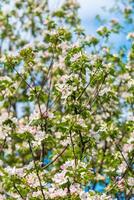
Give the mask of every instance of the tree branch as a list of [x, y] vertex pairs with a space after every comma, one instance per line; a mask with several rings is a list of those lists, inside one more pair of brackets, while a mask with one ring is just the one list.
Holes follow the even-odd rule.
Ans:
[[56, 158], [49, 163], [42, 168], [45, 169], [47, 168], [55, 162], [56, 162], [59, 157], [65, 152], [69, 145], [65, 146], [65, 147], [56, 157]]
[[40, 187], [40, 188], [42, 195], [43, 199], [45, 200], [45, 196], [43, 191], [43, 187], [41, 181], [41, 180], [38, 169], [36, 163], [35, 159], [32, 148], [31, 143], [32, 142], [28, 141], [29, 145], [29, 147], [33, 160], [36, 173], [37, 176], [39, 181]]

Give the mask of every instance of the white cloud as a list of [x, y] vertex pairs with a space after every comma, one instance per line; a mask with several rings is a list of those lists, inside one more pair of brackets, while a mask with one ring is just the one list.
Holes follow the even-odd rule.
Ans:
[[[87, 32], [94, 33], [96, 28], [95, 23], [94, 25], [94, 20], [93, 20], [97, 14], [99, 14], [106, 17], [108, 15], [103, 11], [102, 7], [104, 7], [108, 8], [112, 7], [113, 3], [116, 0], [77, 0], [80, 4], [79, 15], [82, 20], [82, 23], [85, 28], [86, 28]], [[65, 0], [49, 0], [49, 4], [52, 10], [60, 7]]]
[[[78, 0], [78, 3], [79, 1], [81, 7], [79, 11], [80, 16], [83, 18], [93, 18], [96, 14], [101, 13], [102, 13], [102, 9], [101, 9], [104, 5], [107, 8], [111, 7], [114, 1], [115, 0], [109, 0], [111, 1], [107, 0]], [[57, 9], [55, 8], [60, 7], [65, 0], [49, 0], [49, 4], [52, 9]]]
[[83, 18], [90, 18], [88, 19], [92, 18], [99, 13], [102, 13], [103, 15], [102, 7], [110, 8], [112, 6], [113, 2], [113, 0], [107, 1], [109, 0], [78, 0], [79, 4], [80, 2], [81, 8], [79, 12], [80, 16]]

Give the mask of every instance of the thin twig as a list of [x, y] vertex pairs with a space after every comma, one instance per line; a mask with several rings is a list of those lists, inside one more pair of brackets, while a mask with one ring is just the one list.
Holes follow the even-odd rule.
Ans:
[[[77, 100], [78, 101], [82, 96], [88, 87], [90, 85], [91, 85], [95, 78], [92, 78], [94, 79], [90, 82], [89, 80], [89, 82], [86, 86], [82, 91], [78, 97]], [[97, 74], [98, 69], [94, 72], [93, 76], [95, 76], [96, 72]]]
[[70, 138], [73, 152], [74, 156], [75, 164], [75, 168], [77, 165], [77, 158], [75, 152], [74, 144], [73, 141], [71, 129], [69, 133], [70, 133]]
[[[108, 193], [113, 189], [114, 189], [114, 188], [118, 183], [118, 181], [116, 179], [115, 182], [113, 184], [112, 188], [110, 188], [110, 189], [105, 192]], [[128, 165], [127, 167], [122, 175], [120, 179], [121, 180], [126, 176], [128, 169]], [[133, 161], [133, 156], [130, 163], [131, 165]]]
[[22, 199], [25, 200], [25, 199], [17, 187], [15, 183], [13, 183], [13, 186]]
[[90, 105], [90, 110], [92, 106], [95, 102], [96, 101], [100, 91], [107, 76], [107, 72], [104, 76], [104, 77], [100, 86], [96, 91], [93, 99]]
[[29, 148], [33, 159], [34, 165], [36, 172], [36, 174], [38, 178], [40, 186], [40, 189], [44, 200], [45, 200], [45, 196], [43, 191], [43, 187], [41, 181], [41, 180], [38, 169], [36, 163], [35, 159], [32, 148], [31, 143], [32, 142], [28, 141], [29, 145]]
[[81, 152], [80, 159], [82, 159], [83, 154], [85, 147], [85, 142], [83, 141], [83, 137], [80, 130], [79, 132], [78, 130], [79, 138], [80, 136], [81, 148]]
[[26, 84], [27, 86], [33, 90], [32, 86], [28, 83], [18, 71], [14, 68], [14, 69], [16, 72]]
[[66, 147], [57, 155], [55, 159], [54, 159], [49, 163], [42, 168], [45, 169], [47, 168], [55, 162], [56, 162], [59, 157], [61, 157], [61, 155], [65, 152], [69, 145], [66, 145], [68, 146], [64, 146]]
[[120, 153], [123, 159], [127, 165], [130, 172], [131, 171], [133, 173], [132, 167], [130, 166], [123, 154], [120, 148], [119, 144], [117, 145], [116, 146], [116, 147]]

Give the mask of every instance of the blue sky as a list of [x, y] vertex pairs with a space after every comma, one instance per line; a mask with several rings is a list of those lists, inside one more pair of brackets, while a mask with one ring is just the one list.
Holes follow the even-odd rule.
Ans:
[[[82, 25], [86, 31], [87, 34], [95, 35], [96, 31], [99, 26], [99, 25], [95, 19], [95, 16], [99, 14], [103, 19], [110, 19], [115, 18], [119, 19], [117, 18], [119, 17], [114, 14], [109, 13], [104, 11], [102, 8], [105, 7], [106, 9], [111, 8], [112, 8], [116, 0], [77, 0], [79, 3], [80, 4], [79, 15], [82, 21]], [[124, 35], [122, 34], [117, 34], [112, 36], [110, 41], [114, 41], [115, 48], [117, 49], [119, 45], [120, 44], [125, 41]], [[49, 0], [49, 5], [52, 10], [60, 7], [65, 0]]]
[[[94, 19], [97, 14], [100, 14], [102, 16], [107, 16], [107, 14], [102, 10], [102, 6], [103, 7], [109, 8], [112, 7], [114, 0], [77, 0], [79, 3], [80, 4], [79, 15], [81, 17], [82, 21], [82, 23], [84, 27], [87, 31], [90, 34], [95, 32], [96, 28], [95, 20]], [[50, 6], [52, 9], [56, 9], [56, 8], [61, 6], [64, 1], [65, 0], [50, 0]]]
[[80, 4], [81, 7], [79, 11], [80, 18], [81, 16], [83, 26], [84, 26], [88, 33], [90, 33], [90, 34], [95, 32], [97, 27], [96, 28], [95, 17], [98, 13], [99, 15], [100, 13], [101, 17], [106, 17], [107, 15], [108, 14], [104, 12], [102, 8], [103, 7], [109, 8], [112, 7], [114, 0], [78, 0]]

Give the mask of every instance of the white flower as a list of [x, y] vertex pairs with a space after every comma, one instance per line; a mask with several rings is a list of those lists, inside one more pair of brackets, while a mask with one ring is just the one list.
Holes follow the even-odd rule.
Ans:
[[74, 168], [75, 166], [75, 161], [73, 160], [69, 160], [65, 162], [61, 167], [61, 169], [65, 170], [69, 167], [70, 167]]
[[81, 57], [81, 53], [80, 52], [78, 53], [73, 55], [73, 56], [70, 60], [71, 62], [75, 62], [77, 60]]
[[104, 86], [106, 87], [99, 92], [99, 96], [104, 96], [102, 95], [106, 94], [111, 91], [110, 87], [108, 87]]
[[124, 188], [124, 179], [122, 179], [118, 181], [117, 184], [118, 187], [122, 192]]
[[81, 200], [89, 200], [88, 195], [89, 194], [83, 191], [81, 191], [79, 195]]
[[36, 191], [38, 192], [33, 192], [32, 195], [34, 197], [38, 197], [42, 194], [40, 190]]
[[4, 195], [0, 194], [0, 200], [6, 200], [6, 196], [3, 194]]
[[42, 131], [37, 131], [35, 135], [35, 140], [40, 141], [42, 141], [44, 138], [44, 132]]
[[34, 173], [30, 173], [32, 174], [28, 174], [26, 178], [27, 182], [28, 183], [30, 187], [38, 187], [40, 185], [39, 182], [39, 181], [36, 174]]
[[133, 96], [131, 93], [127, 92], [122, 92], [122, 98], [126, 99]]
[[75, 183], [76, 184], [74, 184], [70, 186], [70, 190], [71, 194], [78, 194], [78, 193], [80, 190], [80, 185]]
[[10, 175], [13, 176], [11, 175], [16, 175], [22, 177], [24, 176], [24, 169], [23, 168], [19, 168], [13, 167], [13, 168], [9, 166], [6, 168], [5, 167], [6, 172]]
[[130, 177], [129, 177], [127, 182], [128, 182], [129, 187], [130, 186], [134, 186], [134, 178]]
[[4, 77], [0, 77], [0, 81], [4, 81], [2, 80], [6, 81], [4, 80], [11, 82], [12, 81], [10, 77], [6, 76], [2, 76]]
[[97, 29], [97, 33], [100, 35], [107, 35], [109, 32], [106, 26], [101, 26]]
[[66, 170], [65, 170], [60, 173], [55, 174], [52, 180], [57, 184], [61, 185], [67, 182], [68, 181], [66, 175], [65, 177], [66, 173]]
[[61, 138], [62, 134], [62, 132], [55, 132], [55, 137], [59, 139]]
[[7, 137], [8, 133], [7, 135], [7, 131], [5, 131], [1, 128], [3, 127], [0, 127], [0, 139], [3, 140]]
[[87, 126], [85, 123], [84, 119], [80, 118], [78, 118], [77, 121], [77, 123], [83, 127], [84, 128], [88, 127]]
[[66, 145], [71, 144], [70, 138], [68, 138], [64, 140], [59, 141], [61, 142], [59, 143], [63, 146], [68, 146]]
[[53, 198], [60, 197], [65, 197], [67, 194], [67, 188], [64, 189], [64, 190], [60, 188], [49, 188], [49, 194], [50, 198], [55, 199]]
[[123, 171], [125, 171], [127, 166], [126, 162], [122, 162], [119, 166], [117, 172], [121, 174], [125, 172]]
[[130, 88], [134, 86], [134, 79], [130, 79], [128, 82], [128, 88]]
[[115, 25], [119, 23], [117, 19], [114, 18], [112, 19], [111, 20], [112, 25]]
[[130, 39], [134, 39], [134, 32], [130, 32], [129, 34], [128, 32], [127, 39], [129, 40]]
[[105, 53], [109, 53], [109, 51], [110, 53], [109, 48], [105, 47], [101, 50]]
[[132, 144], [126, 144], [123, 146], [123, 150], [126, 154], [126, 152], [131, 152], [133, 149], [134, 145]]

